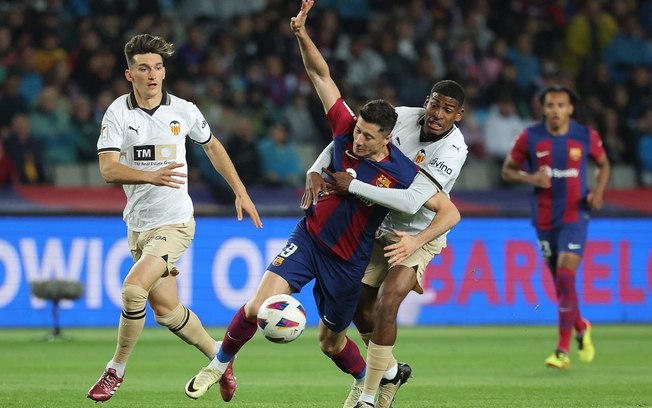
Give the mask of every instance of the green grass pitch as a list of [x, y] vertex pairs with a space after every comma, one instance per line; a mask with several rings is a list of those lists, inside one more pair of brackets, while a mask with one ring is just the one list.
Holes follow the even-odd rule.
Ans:
[[[560, 371], [546, 368], [542, 362], [555, 346], [556, 328], [549, 326], [509, 326], [400, 328], [395, 354], [400, 360], [410, 362], [413, 368], [413, 378], [398, 392], [395, 407], [573, 407], [652, 407], [652, 325], [598, 325], [593, 331], [597, 354], [593, 364], [581, 364], [572, 350], [570, 370]], [[352, 380], [319, 352], [315, 328], [310, 328], [295, 342], [283, 345], [270, 343], [258, 335], [242, 350], [234, 366], [238, 382], [238, 390], [234, 399], [228, 404], [221, 401], [217, 385], [198, 401], [189, 400], [183, 392], [184, 385], [207, 361], [195, 350], [164, 329], [147, 327], [144, 332], [129, 363], [124, 384], [106, 406], [111, 407], [300, 407], [341, 407]], [[0, 329], [0, 407], [90, 407], [95, 404], [86, 398], [86, 392], [98, 377], [114, 349], [115, 329], [63, 329], [69, 339], [50, 342], [41, 339], [47, 329]], [[210, 333], [221, 338], [224, 329], [211, 328]], [[352, 330], [350, 336], [360, 344], [358, 335]]]

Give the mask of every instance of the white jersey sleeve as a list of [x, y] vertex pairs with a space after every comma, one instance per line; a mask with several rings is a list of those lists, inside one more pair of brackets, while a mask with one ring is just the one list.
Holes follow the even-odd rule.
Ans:
[[322, 168], [326, 168], [330, 165], [332, 158], [333, 142], [331, 141], [327, 147], [322, 151], [316, 160], [311, 167], [307, 170], [307, 174], [313, 172], [322, 174]]
[[368, 199], [388, 208], [401, 212], [410, 214], [414, 214], [422, 207], [424, 203], [441, 189], [432, 181], [430, 177], [421, 170], [407, 189], [383, 188], [377, 187], [354, 179], [349, 186], [349, 192], [358, 196]]
[[190, 103], [191, 106], [189, 110], [190, 118], [192, 126], [188, 134], [191, 140], [199, 144], [203, 144], [208, 143], [211, 137], [210, 127], [205, 119], [203, 115], [195, 104]]
[[124, 130], [118, 119], [115, 111], [110, 107], [105, 113], [102, 120], [100, 135], [97, 145], [98, 153], [111, 152], [120, 152], [124, 141]]

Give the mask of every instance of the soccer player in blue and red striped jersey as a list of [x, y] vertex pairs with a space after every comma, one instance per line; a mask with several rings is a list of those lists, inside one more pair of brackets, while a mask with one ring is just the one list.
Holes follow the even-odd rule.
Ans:
[[[361, 281], [370, 258], [375, 233], [390, 210], [375, 203], [350, 194], [338, 195], [326, 192], [308, 209], [291, 234], [285, 247], [269, 265], [253, 297], [237, 311], [228, 327], [216, 357], [186, 384], [185, 393], [192, 398], [199, 398], [214, 384], [218, 382], [234, 356], [255, 334], [258, 309], [267, 298], [275, 294], [299, 292], [309, 281], [316, 280], [313, 292], [319, 315], [319, 336], [320, 348], [340, 369], [356, 378], [364, 378], [366, 364], [354, 342], [345, 335], [355, 311], [361, 289]], [[331, 127], [334, 142], [333, 155], [327, 173], [346, 171], [357, 179], [381, 187], [406, 189], [412, 182], [419, 168], [390, 142], [391, 133], [398, 116], [391, 104], [382, 100], [367, 101], [357, 118], [344, 102], [325, 61], [306, 31], [305, 20], [314, 0], [303, 0], [301, 10], [291, 21], [291, 26], [298, 41], [305, 68], [321, 100]], [[459, 220], [459, 212], [444, 193], [437, 193], [425, 203], [444, 223], [444, 231], [453, 227]]]
[[[570, 366], [569, 350], [573, 327], [575, 329], [580, 361], [591, 362], [596, 352], [591, 339], [591, 323], [580, 314], [575, 282], [577, 269], [585, 246], [590, 209], [601, 209], [603, 202], [603, 194], [609, 178], [610, 167], [600, 136], [596, 131], [585, 126], [572, 119], [578, 99], [572, 90], [554, 85], [544, 89], [540, 97], [545, 122], [527, 128], [517, 139], [511, 152], [505, 160], [502, 171], [503, 178], [509, 182], [530, 184], [535, 187], [533, 203], [532, 222], [536, 229], [540, 248], [553, 277], [558, 298], [559, 338], [555, 352], [546, 359], [545, 363], [549, 366], [563, 369]], [[586, 179], [589, 159], [599, 166], [593, 191], [588, 190]]]

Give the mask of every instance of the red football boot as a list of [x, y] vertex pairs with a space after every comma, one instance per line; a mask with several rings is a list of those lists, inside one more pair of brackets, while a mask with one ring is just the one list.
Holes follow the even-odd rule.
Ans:
[[223, 401], [228, 402], [232, 399], [235, 393], [237, 385], [236, 378], [233, 374], [233, 368], [232, 368], [235, 357], [229, 363], [219, 382], [220, 388], [220, 393], [222, 397]]
[[[103, 374], [88, 392], [87, 397], [95, 401], [102, 402], [109, 400], [120, 386], [123, 381], [124, 376], [119, 378], [115, 369], [110, 368], [105, 370]], [[235, 390], [235, 379], [234, 382], [233, 380]]]

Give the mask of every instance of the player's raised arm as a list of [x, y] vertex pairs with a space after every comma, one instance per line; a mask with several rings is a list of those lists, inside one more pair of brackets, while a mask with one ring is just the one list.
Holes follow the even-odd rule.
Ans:
[[314, 4], [314, 0], [302, 0], [301, 9], [297, 15], [291, 18], [290, 25], [297, 39], [306, 71], [312, 82], [324, 108], [327, 113], [341, 95], [339, 90], [330, 75], [330, 71], [326, 62], [307, 32], [305, 24], [308, 13]]

